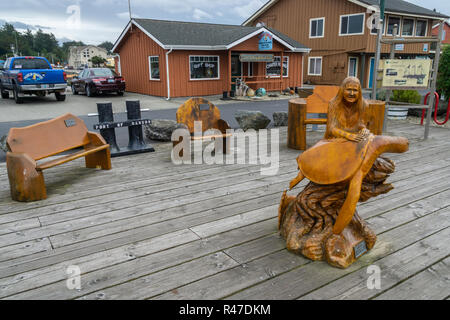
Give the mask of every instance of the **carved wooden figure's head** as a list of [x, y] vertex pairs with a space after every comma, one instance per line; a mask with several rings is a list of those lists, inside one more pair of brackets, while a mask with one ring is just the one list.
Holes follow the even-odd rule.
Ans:
[[360, 99], [362, 99], [362, 94], [361, 85], [359, 79], [355, 77], [347, 77], [343, 82], [340, 89], [342, 96], [344, 100], [348, 104], [353, 104], [359, 102]]

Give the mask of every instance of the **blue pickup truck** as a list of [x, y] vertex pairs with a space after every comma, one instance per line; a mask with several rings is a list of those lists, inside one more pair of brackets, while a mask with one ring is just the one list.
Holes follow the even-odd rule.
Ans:
[[22, 103], [24, 95], [30, 95], [34, 94], [40, 96], [53, 93], [58, 101], [65, 101], [65, 93], [67, 85], [66, 80], [66, 75], [63, 70], [53, 69], [47, 59], [40, 57], [24, 57], [14, 57], [8, 58], [0, 69], [0, 92], [3, 99], [8, 99], [11, 92], [14, 97], [16, 103]]

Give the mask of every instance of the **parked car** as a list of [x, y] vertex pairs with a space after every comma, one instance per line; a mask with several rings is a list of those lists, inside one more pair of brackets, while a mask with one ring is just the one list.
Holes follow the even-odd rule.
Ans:
[[115, 72], [108, 68], [88, 68], [81, 71], [78, 76], [73, 78], [71, 84], [72, 92], [73, 94], [84, 93], [89, 97], [93, 96], [95, 94], [99, 94], [107, 92], [117, 92], [118, 95], [123, 95], [126, 86], [124, 78], [116, 74]]
[[72, 84], [72, 80], [78, 76], [79, 72], [78, 72], [74, 70], [69, 70], [65, 71], [66, 73], [66, 79], [68, 86], [71, 86]]
[[0, 66], [1, 71], [0, 76], [0, 90], [2, 98], [8, 99], [12, 91], [16, 103], [22, 103], [25, 94], [30, 95], [34, 94], [40, 96], [53, 93], [58, 101], [65, 101], [65, 91], [67, 86], [66, 81], [66, 73], [62, 70], [53, 69], [47, 59], [43, 57], [23, 56], [8, 58], [3, 66]]

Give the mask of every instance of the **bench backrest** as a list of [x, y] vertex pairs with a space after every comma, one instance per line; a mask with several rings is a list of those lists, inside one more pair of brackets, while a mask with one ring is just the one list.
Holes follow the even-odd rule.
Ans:
[[7, 144], [12, 152], [21, 153], [26, 153], [35, 160], [38, 160], [50, 156], [78, 147], [84, 146], [90, 142], [87, 133], [87, 128], [84, 122], [76, 116], [68, 113], [62, 116], [46, 121], [22, 128], [11, 128], [8, 135]]
[[185, 124], [188, 128], [191, 133], [195, 132], [194, 131], [194, 121], [202, 121], [202, 131], [205, 131], [209, 129], [219, 129], [218, 122], [220, 118], [220, 112], [218, 108], [214, 105], [208, 101], [202, 98], [189, 98], [184, 104], [180, 106], [176, 113], [177, 122]]
[[314, 90], [312, 95], [311, 95], [306, 98], [307, 105], [306, 110], [307, 108], [307, 113], [328, 113], [328, 108], [329, 102], [337, 95], [339, 88], [338, 86], [315, 86]]

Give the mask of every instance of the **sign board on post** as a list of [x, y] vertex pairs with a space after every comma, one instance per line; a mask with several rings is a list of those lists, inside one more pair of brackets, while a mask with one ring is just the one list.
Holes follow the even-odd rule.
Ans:
[[427, 59], [388, 59], [383, 61], [383, 74], [382, 87], [395, 87], [399, 88], [403, 87], [408, 88], [427, 88], [428, 84], [431, 65], [431, 60]]
[[274, 58], [274, 55], [272, 54], [265, 54], [259, 53], [261, 54], [240, 54], [239, 59], [242, 62], [273, 62]]
[[272, 50], [273, 40], [273, 39], [272, 35], [268, 32], [263, 32], [259, 35], [258, 48], [261, 51], [268, 50]]

